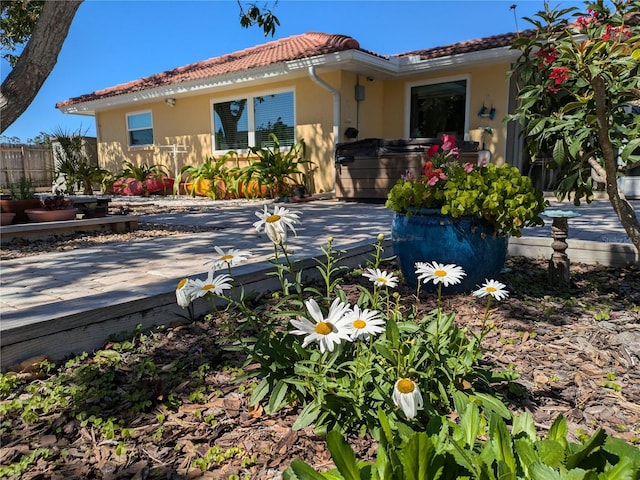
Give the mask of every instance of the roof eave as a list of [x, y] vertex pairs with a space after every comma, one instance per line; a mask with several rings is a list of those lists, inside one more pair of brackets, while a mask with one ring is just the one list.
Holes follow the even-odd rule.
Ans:
[[359, 68], [364, 71], [368, 69], [388, 75], [392, 72], [384, 66], [389, 60], [357, 50], [347, 50], [322, 55], [281, 62], [276, 64], [185, 82], [178, 83], [129, 93], [117, 94], [99, 99], [65, 105], [58, 107], [61, 112], [69, 114], [92, 115], [97, 111], [116, 108], [137, 103], [144, 103], [169, 97], [184, 96], [214, 90], [226, 89], [243, 84], [257, 83], [280, 78], [286, 75], [305, 74], [309, 66], [325, 67], [330, 70]]
[[354, 49], [282, 62], [267, 66], [211, 77], [106, 97], [101, 99], [75, 103], [58, 107], [63, 114], [94, 115], [98, 111], [127, 106], [138, 103], [142, 105], [149, 102], [171, 97], [187, 96], [208, 91], [233, 88], [241, 84], [257, 83], [280, 78], [286, 75], [302, 74], [311, 66], [333, 70], [341, 69], [381, 80], [394, 77], [403, 77], [421, 72], [442, 70], [456, 66], [490, 64], [498, 60], [513, 61], [519, 54], [508, 46], [491, 49], [423, 60], [418, 57], [395, 57], [385, 58]]
[[414, 57], [401, 57], [398, 72], [399, 76], [405, 76], [419, 72], [426, 71], [438, 71], [460, 66], [477, 66], [494, 64], [500, 61], [510, 63], [519, 57], [519, 52], [508, 46], [496, 48], [445, 56], [429, 59], [422, 59], [418, 56]]

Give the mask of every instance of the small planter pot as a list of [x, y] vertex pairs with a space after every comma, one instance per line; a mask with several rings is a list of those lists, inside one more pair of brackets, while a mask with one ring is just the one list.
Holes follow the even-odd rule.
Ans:
[[7, 212], [3, 212], [1, 213], [0, 214], [0, 225], [9, 225], [13, 222], [14, 218], [16, 215], [15, 213]]
[[13, 223], [25, 223], [30, 220], [24, 210], [31, 209], [39, 209], [42, 205], [40, 199], [36, 198], [34, 199], [21, 200], [5, 199], [0, 200], [0, 205], [2, 209], [2, 212], [9, 213], [14, 213], [15, 215]]
[[38, 223], [42, 222], [63, 221], [76, 219], [77, 208], [69, 208], [71, 209], [55, 210], [33, 209], [26, 210], [25, 212], [30, 220]]
[[[401, 270], [408, 285], [412, 288], [417, 288], [417, 279], [415, 269], [415, 262], [437, 262], [443, 264], [454, 264], [463, 268], [466, 274], [461, 283], [443, 288], [444, 293], [469, 292], [476, 289], [487, 279], [495, 279], [503, 268], [508, 248], [508, 237], [496, 235], [491, 225], [482, 219], [471, 217], [454, 218], [448, 215], [442, 215], [439, 210], [426, 210], [410, 216], [396, 214], [393, 219], [391, 232], [393, 249], [398, 258]], [[437, 288], [430, 282], [421, 286], [422, 291], [433, 291]]]

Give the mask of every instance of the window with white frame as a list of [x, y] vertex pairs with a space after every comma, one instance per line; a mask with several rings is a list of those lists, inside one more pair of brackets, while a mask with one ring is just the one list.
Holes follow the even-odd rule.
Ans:
[[281, 146], [291, 146], [295, 143], [294, 95], [292, 91], [235, 99], [213, 103], [213, 115], [214, 149], [218, 151], [247, 149], [251, 146], [268, 147], [272, 142], [268, 135], [273, 133], [277, 138]]
[[444, 133], [455, 135], [458, 139], [462, 140], [467, 129], [466, 119], [467, 101], [467, 79], [461, 79], [435, 83], [425, 84], [412, 86], [410, 90], [410, 113], [409, 130], [411, 138], [438, 138]]
[[127, 129], [129, 146], [142, 146], [153, 145], [154, 141], [152, 115], [150, 111], [145, 112], [139, 112], [127, 114], [126, 118], [127, 122]]

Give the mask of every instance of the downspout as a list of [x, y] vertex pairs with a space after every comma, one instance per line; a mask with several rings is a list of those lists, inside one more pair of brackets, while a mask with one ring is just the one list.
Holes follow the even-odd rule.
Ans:
[[[335, 159], [336, 148], [339, 138], [340, 132], [339, 134], [341, 112], [340, 107], [340, 92], [323, 80], [317, 76], [314, 65], [308, 68], [309, 75], [312, 80], [328, 91], [333, 95], [333, 136], [334, 140], [333, 149], [333, 158]], [[335, 170], [333, 191], [335, 192], [337, 170], [337, 166]]]

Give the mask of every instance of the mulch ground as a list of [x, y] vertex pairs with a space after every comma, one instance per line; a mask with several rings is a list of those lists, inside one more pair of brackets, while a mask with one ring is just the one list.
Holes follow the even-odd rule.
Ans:
[[[125, 405], [111, 405], [108, 398], [83, 400], [101, 407], [103, 417], [124, 418], [133, 431], [126, 443], [126, 451], [116, 455], [117, 442], [105, 438], [90, 424], [69, 416], [72, 406], [41, 415], [35, 423], [12, 417], [2, 420], [0, 433], [0, 465], [8, 465], [39, 448], [51, 448], [52, 457], [39, 459], [23, 475], [9, 478], [34, 479], [147, 479], [228, 478], [277, 479], [293, 459], [302, 459], [322, 470], [333, 466], [323, 438], [314, 434], [312, 427], [297, 432], [290, 429], [298, 413], [295, 407], [268, 416], [259, 408], [248, 409], [249, 394], [234, 381], [241, 360], [219, 350], [218, 338], [225, 333], [223, 320], [215, 316], [192, 323], [179, 323], [144, 339], [146, 355], [161, 372], [187, 357], [199, 357], [217, 367], [201, 373], [208, 387], [204, 397], [195, 398], [185, 385], [168, 392], [159, 383], [147, 384], [140, 378], [138, 388], [150, 393], [153, 407], [132, 416]], [[640, 445], [640, 267], [612, 268], [572, 264], [572, 284], [567, 290], [550, 287], [546, 279], [546, 260], [508, 258], [509, 272], [500, 277], [510, 290], [510, 300], [495, 304], [491, 317], [496, 327], [485, 339], [485, 361], [500, 369], [512, 369], [521, 376], [510, 388], [513, 411], [531, 411], [540, 434], [544, 434], [559, 413], [567, 417], [571, 439], [581, 439], [602, 427], [610, 434]], [[480, 326], [484, 304], [466, 295], [445, 296], [443, 309], [457, 312], [456, 321], [473, 329]], [[194, 466], [194, 461], [214, 449], [239, 448], [239, 454], [210, 465], [206, 472]], [[368, 438], [350, 438], [360, 459], [372, 459], [376, 448]], [[37, 374], [30, 382], [35, 387], [55, 372]], [[175, 396], [182, 400], [176, 410], [165, 406]], [[0, 397], [0, 406], [13, 399], [9, 395]], [[351, 296], [357, 291], [352, 285], [344, 286]], [[95, 357], [90, 354], [82, 363], [91, 364]], [[400, 289], [402, 296], [414, 293]], [[131, 383], [131, 377], [123, 376], [123, 381]], [[424, 309], [434, 306], [425, 300]]]

